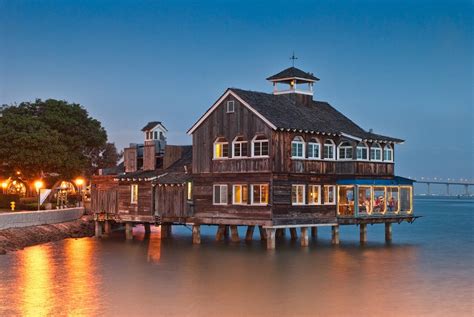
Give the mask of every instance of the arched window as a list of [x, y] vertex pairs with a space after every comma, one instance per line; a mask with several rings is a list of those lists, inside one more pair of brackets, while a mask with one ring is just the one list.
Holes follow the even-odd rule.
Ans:
[[251, 150], [252, 157], [267, 157], [269, 154], [269, 142], [265, 135], [256, 135], [252, 140], [252, 152]]
[[291, 157], [294, 158], [304, 158], [305, 156], [305, 144], [304, 139], [300, 136], [295, 136], [291, 144]]
[[349, 160], [353, 158], [353, 149], [351, 143], [345, 141], [341, 143], [340, 142], [338, 149], [338, 159], [343, 160]]
[[215, 142], [214, 143], [214, 159], [219, 159], [228, 158], [228, 152], [229, 154], [228, 147], [228, 143], [226, 139], [221, 137], [222, 138], [217, 138]]
[[308, 149], [308, 158], [311, 159], [320, 159], [320, 144], [318, 140], [313, 138], [313, 139], [310, 140], [307, 145]]
[[374, 161], [381, 161], [382, 159], [382, 150], [381, 146], [377, 143], [373, 143], [370, 149], [370, 159]]
[[356, 156], [357, 160], [368, 160], [368, 147], [366, 143], [360, 143], [357, 145], [356, 152]]
[[384, 153], [384, 161], [393, 162], [393, 149], [391, 145], [387, 144], [388, 145], [385, 145], [383, 153]]
[[324, 159], [333, 160], [335, 159], [335, 142], [329, 139], [324, 142], [323, 157]]
[[238, 136], [233, 140], [232, 145], [232, 157], [238, 158], [241, 157], [245, 157], [248, 155], [247, 152], [247, 143], [248, 143], [242, 136]]

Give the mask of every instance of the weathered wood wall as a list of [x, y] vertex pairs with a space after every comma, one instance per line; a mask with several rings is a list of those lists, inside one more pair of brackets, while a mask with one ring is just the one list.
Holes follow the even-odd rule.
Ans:
[[166, 145], [165, 149], [165, 153], [163, 159], [163, 168], [166, 169], [182, 157], [182, 151], [183, 147], [181, 146]]
[[191, 209], [190, 205], [187, 201], [186, 192], [186, 186], [178, 185], [170, 186], [172, 185], [157, 185], [155, 188], [155, 208], [157, 215], [162, 217], [173, 218], [183, 218], [191, 216]]
[[137, 148], [133, 147], [131, 148], [125, 148], [124, 151], [124, 162], [125, 172], [134, 172], [138, 169], [137, 162]]
[[93, 176], [91, 180], [91, 211], [94, 213], [116, 213], [118, 209], [118, 197], [117, 193], [118, 185], [118, 181], [114, 180], [115, 176], [111, 175], [112, 176]]
[[123, 213], [131, 213], [139, 215], [153, 215], [152, 204], [152, 187], [151, 182], [136, 182], [138, 185], [138, 201], [135, 205], [131, 203], [131, 182], [120, 182], [118, 189], [118, 212]]

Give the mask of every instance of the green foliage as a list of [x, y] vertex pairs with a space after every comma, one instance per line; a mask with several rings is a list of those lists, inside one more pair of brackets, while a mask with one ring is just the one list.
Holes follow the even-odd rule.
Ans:
[[118, 152], [114, 143], [106, 143], [105, 147], [100, 156], [100, 159], [98, 164], [98, 168], [111, 168], [117, 166], [118, 161], [120, 160], [123, 155], [123, 153], [118, 153]]
[[42, 176], [41, 173], [58, 173], [65, 177], [72, 177], [83, 174], [91, 174], [97, 168], [106, 145], [107, 137], [106, 132], [100, 122], [90, 117], [85, 109], [78, 104], [71, 104], [65, 101], [49, 99], [45, 101], [38, 99], [34, 103], [26, 102], [16, 105], [4, 106], [1, 111], [0, 124], [0, 159], [11, 171], [21, 170], [23, 175], [30, 177]]

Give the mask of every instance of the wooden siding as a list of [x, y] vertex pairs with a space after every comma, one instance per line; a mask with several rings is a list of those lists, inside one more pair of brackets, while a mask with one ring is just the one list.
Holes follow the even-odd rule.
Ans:
[[[228, 172], [234, 171], [245, 172], [257, 170], [263, 162], [260, 160], [251, 160], [247, 163], [231, 162], [216, 162], [213, 158], [213, 145], [215, 140], [219, 137], [225, 138], [229, 144], [229, 156], [232, 153], [231, 144], [236, 136], [242, 136], [247, 142], [247, 151], [250, 156], [251, 150], [251, 140], [258, 134], [264, 134], [269, 140], [269, 152], [272, 153], [272, 144], [271, 140], [272, 130], [258, 117], [231, 96], [228, 96], [201, 125], [193, 134], [193, 173]], [[229, 100], [234, 100], [235, 113], [227, 113], [226, 108], [226, 102]], [[263, 163], [266, 170], [271, 170], [270, 161]]]
[[125, 171], [126, 173], [130, 172], [134, 172], [138, 169], [137, 162], [137, 149], [134, 147], [130, 148], [125, 148], [124, 151], [124, 161]]
[[155, 187], [155, 209], [157, 215], [163, 218], [167, 217], [170, 218], [183, 218], [188, 217], [192, 215], [190, 205], [187, 200], [186, 193], [186, 186], [170, 186], [160, 185]]
[[183, 150], [182, 146], [180, 146], [166, 145], [165, 149], [165, 153], [163, 159], [163, 168], [166, 169], [182, 157], [182, 150]]
[[91, 211], [94, 213], [116, 213], [118, 209], [118, 197], [117, 195], [118, 181], [114, 180], [115, 176], [93, 176], [91, 180]]
[[139, 215], [153, 215], [152, 206], [152, 187], [151, 182], [138, 182], [133, 184], [138, 184], [138, 201], [135, 205], [131, 203], [131, 183], [127, 182], [121, 182], [118, 188], [118, 212], [123, 213], [131, 213]]

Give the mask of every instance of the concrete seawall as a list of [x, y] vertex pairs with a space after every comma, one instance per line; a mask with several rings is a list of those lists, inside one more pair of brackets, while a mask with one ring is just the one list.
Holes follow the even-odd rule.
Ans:
[[53, 209], [55, 210], [29, 211], [5, 213], [0, 213], [0, 230], [11, 228], [27, 227], [32, 226], [36, 226], [73, 221], [79, 219], [84, 213], [84, 208]]

